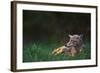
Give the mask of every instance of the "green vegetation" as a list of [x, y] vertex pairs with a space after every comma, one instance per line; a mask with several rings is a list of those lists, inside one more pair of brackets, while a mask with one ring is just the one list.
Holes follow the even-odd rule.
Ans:
[[65, 54], [60, 54], [56, 56], [55, 56], [51, 54], [53, 50], [61, 46], [63, 46], [63, 44], [59, 43], [56, 41], [57, 42], [53, 41], [52, 43], [52, 40], [49, 40], [49, 42], [39, 42], [41, 41], [31, 43], [31, 44], [24, 46], [22, 47], [24, 47], [23, 50], [23, 62], [34, 62], [47, 61], [51, 61], [66, 60], [77, 60], [88, 59], [92, 58], [90, 56], [91, 52], [89, 51], [91, 51], [90, 42], [86, 41], [85, 43], [85, 47], [83, 51], [75, 56], [73, 57], [69, 56]]

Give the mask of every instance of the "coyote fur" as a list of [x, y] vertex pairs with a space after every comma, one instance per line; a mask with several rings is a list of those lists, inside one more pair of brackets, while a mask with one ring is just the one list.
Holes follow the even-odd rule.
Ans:
[[64, 54], [68, 54], [70, 56], [74, 56], [78, 53], [81, 52], [84, 46], [82, 38], [82, 35], [69, 35], [70, 38], [68, 43], [65, 44], [65, 46], [62, 46], [53, 50], [52, 54], [56, 55], [64, 53]]

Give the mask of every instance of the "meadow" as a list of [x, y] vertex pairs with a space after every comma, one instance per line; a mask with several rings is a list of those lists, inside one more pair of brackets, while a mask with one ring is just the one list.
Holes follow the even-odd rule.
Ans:
[[33, 62], [48, 61], [55, 61], [70, 60], [79, 60], [90, 59], [91, 57], [90, 56], [91, 52], [89, 51], [91, 51], [90, 42], [88, 41], [85, 42], [85, 46], [83, 51], [73, 57], [71, 56], [66, 55], [68, 54], [61, 54], [54, 56], [56, 55], [52, 55], [52, 51], [57, 48], [61, 46], [63, 46], [63, 44], [58, 42], [59, 41], [51, 41], [53, 40], [49, 41], [51, 40], [43, 42], [37, 41], [38, 42], [33, 42], [25, 46], [24, 45], [23, 52], [23, 62]]

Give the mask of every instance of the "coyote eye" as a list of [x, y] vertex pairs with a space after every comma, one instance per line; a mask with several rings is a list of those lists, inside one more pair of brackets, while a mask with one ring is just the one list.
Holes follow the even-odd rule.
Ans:
[[73, 40], [70, 41], [73, 42]]
[[76, 37], [76, 39], [79, 39], [79, 37]]

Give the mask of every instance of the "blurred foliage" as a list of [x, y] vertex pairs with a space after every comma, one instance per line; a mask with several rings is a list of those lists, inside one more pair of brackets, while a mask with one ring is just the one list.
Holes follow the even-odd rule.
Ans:
[[83, 34], [85, 39], [88, 39], [86, 38], [90, 39], [90, 36], [91, 32], [90, 34], [91, 28], [90, 29], [91, 25], [90, 21], [91, 23], [90, 18], [91, 18], [89, 13], [73, 13], [69, 12], [71, 13], [65, 12], [58, 12], [42, 11], [37, 11], [23, 10], [23, 30], [24, 38], [32, 38], [32, 39], [37, 41], [38, 40], [47, 40], [51, 38], [55, 37], [59, 38], [60, 42], [61, 40], [65, 40], [66, 39], [68, 34]]

